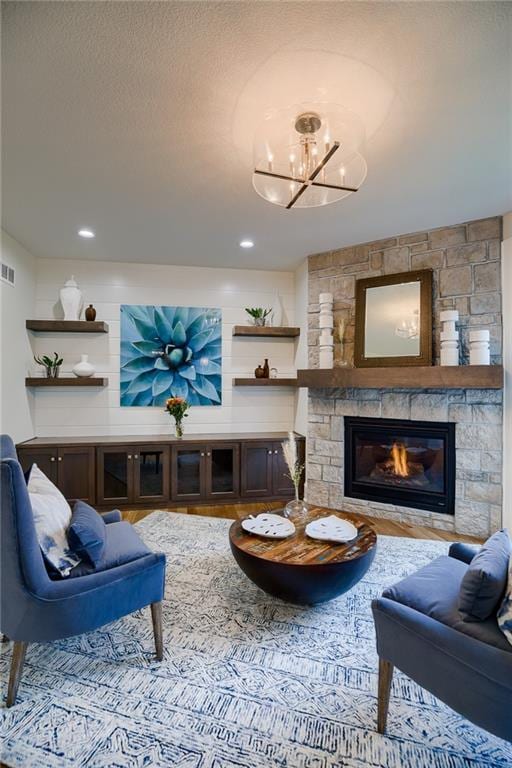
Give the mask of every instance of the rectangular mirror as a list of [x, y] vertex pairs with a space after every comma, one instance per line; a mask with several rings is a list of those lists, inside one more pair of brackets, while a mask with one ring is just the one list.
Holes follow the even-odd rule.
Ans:
[[354, 363], [356, 367], [432, 365], [432, 270], [416, 271], [363, 279], [356, 282], [356, 317]]

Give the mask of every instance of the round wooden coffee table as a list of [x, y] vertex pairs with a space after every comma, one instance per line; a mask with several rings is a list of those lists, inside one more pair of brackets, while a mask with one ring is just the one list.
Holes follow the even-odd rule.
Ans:
[[[286, 539], [274, 540], [247, 533], [241, 528], [241, 521], [235, 521], [232, 525], [229, 534], [231, 550], [237, 563], [250, 580], [266, 592], [279, 598], [296, 604], [309, 605], [328, 601], [348, 591], [364, 576], [373, 561], [376, 551], [377, 537], [375, 531], [362, 519], [353, 514], [311, 506], [306, 523], [296, 525], [296, 533]], [[347, 544], [338, 544], [310, 539], [304, 532], [305, 525], [314, 519], [332, 514], [351, 521], [358, 529], [358, 536]]]

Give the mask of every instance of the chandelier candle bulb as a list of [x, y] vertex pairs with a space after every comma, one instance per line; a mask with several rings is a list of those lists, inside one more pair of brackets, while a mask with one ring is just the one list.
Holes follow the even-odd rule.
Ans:
[[490, 338], [490, 334], [489, 330], [476, 330], [470, 332], [469, 336], [470, 356], [470, 365], [490, 365], [490, 349], [489, 344]]

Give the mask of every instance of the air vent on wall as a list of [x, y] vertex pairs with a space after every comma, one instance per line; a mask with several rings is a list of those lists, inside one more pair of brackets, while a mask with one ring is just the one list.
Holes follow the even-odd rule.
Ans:
[[0, 262], [1, 266], [1, 280], [9, 285], [14, 286], [15, 282], [15, 272], [13, 268], [3, 262]]

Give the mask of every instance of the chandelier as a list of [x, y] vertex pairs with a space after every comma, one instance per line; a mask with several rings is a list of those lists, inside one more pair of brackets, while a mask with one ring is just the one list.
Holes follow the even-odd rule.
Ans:
[[360, 150], [364, 142], [364, 130], [361, 122], [355, 114], [336, 104], [311, 104], [294, 106], [268, 114], [256, 133], [254, 141], [254, 162], [253, 185], [257, 193], [267, 201], [288, 209], [323, 206], [340, 200], [358, 190], [367, 175], [367, 165]]
[[408, 320], [404, 319], [399, 326], [396, 327], [395, 334], [399, 337], [406, 339], [411, 339], [411, 340], [419, 338], [419, 310], [414, 310], [410, 319]]

